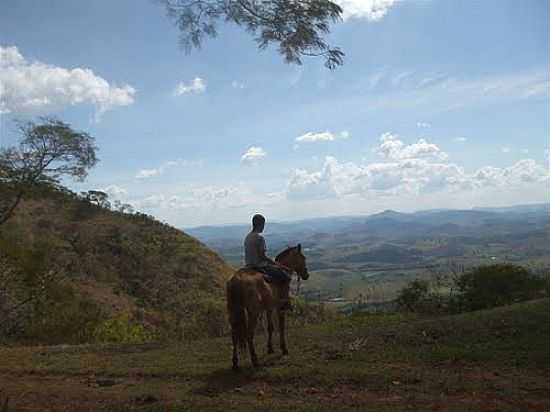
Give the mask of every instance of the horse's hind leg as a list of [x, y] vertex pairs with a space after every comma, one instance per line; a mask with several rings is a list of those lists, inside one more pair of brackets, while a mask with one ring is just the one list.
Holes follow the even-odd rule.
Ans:
[[286, 341], [285, 320], [285, 312], [280, 310], [278, 310], [278, 317], [279, 329], [280, 345], [281, 351], [283, 355], [288, 355], [288, 351]]
[[268, 327], [268, 339], [267, 346], [268, 354], [270, 354], [274, 353], [272, 339], [273, 331], [274, 329], [272, 315], [272, 311], [267, 309], [266, 314], [267, 321]]
[[238, 347], [238, 332], [236, 328], [232, 326], [232, 333], [233, 353], [232, 362], [233, 366], [233, 370], [238, 370], [239, 368]]
[[259, 364], [254, 344], [254, 336], [258, 318], [258, 311], [248, 311], [248, 342], [249, 352], [253, 366], [258, 368]]

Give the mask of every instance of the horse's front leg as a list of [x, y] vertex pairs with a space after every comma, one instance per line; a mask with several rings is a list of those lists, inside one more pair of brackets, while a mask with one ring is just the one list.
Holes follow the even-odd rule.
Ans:
[[284, 311], [278, 310], [279, 335], [280, 339], [280, 345], [281, 351], [283, 355], [288, 355], [288, 351], [286, 341], [286, 332], [285, 323], [286, 319]]
[[254, 341], [255, 330], [257, 323], [259, 313], [256, 311], [248, 311], [248, 337], [247, 335], [249, 351], [252, 363], [255, 368], [259, 366], [258, 358], [255, 350]]
[[270, 354], [274, 353], [272, 339], [273, 331], [274, 329], [272, 315], [272, 310], [266, 310], [266, 315], [268, 327], [268, 337], [267, 348], [268, 354]]

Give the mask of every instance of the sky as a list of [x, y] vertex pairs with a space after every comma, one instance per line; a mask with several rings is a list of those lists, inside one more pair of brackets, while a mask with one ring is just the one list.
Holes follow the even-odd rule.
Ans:
[[66, 0], [0, 0], [0, 145], [5, 148], [18, 143], [14, 120], [38, 120], [39, 116], [54, 116], [95, 137], [100, 161], [84, 182], [64, 181], [73, 191], [104, 190], [112, 200], [120, 200], [177, 227], [248, 222], [254, 213], [261, 213], [274, 222], [317, 217], [372, 214], [388, 209], [406, 212], [434, 208], [472, 208], [544, 202], [550, 198], [550, 1], [534, 0], [337, 0], [344, 9], [344, 20], [333, 26], [327, 41], [346, 52], [344, 65], [330, 72], [319, 58], [306, 58], [301, 66], [286, 64], [274, 48], [259, 51], [250, 35], [237, 26], [221, 25], [217, 39], [208, 40], [201, 49], [187, 53], [178, 45], [178, 31], [156, 0], [80, 1]]

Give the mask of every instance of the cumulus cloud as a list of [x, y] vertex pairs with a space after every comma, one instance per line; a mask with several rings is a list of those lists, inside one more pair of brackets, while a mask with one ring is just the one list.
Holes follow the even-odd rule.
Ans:
[[182, 212], [197, 213], [214, 209], [240, 209], [250, 207], [251, 204], [257, 207], [262, 207], [284, 199], [284, 194], [280, 193], [260, 193], [242, 184], [240, 185], [195, 187], [195, 186], [179, 188], [176, 192], [150, 194], [135, 200], [135, 205], [139, 209], [160, 214], [169, 214]]
[[155, 168], [147, 169], [140, 169], [134, 178], [141, 179], [146, 179], [162, 175], [172, 168], [179, 167], [202, 167], [204, 163], [203, 160], [189, 160], [179, 158], [181, 159], [167, 161], [163, 163], [159, 166]]
[[340, 139], [347, 139], [351, 134], [347, 131], [343, 131], [338, 134], [335, 134], [329, 131], [324, 132], [319, 132], [317, 133], [309, 132], [296, 138], [295, 141], [301, 143], [311, 143], [325, 141], [334, 141]]
[[381, 136], [377, 152], [383, 156], [383, 162], [366, 163], [340, 162], [335, 157], [327, 157], [320, 171], [295, 170], [289, 182], [287, 193], [287, 198], [295, 200], [307, 200], [329, 198], [343, 198], [347, 196], [361, 196], [368, 197], [374, 195], [390, 196], [413, 195], [441, 192], [456, 193], [491, 187], [504, 190], [529, 184], [543, 184], [545, 188], [550, 185], [550, 170], [531, 159], [524, 159], [507, 168], [483, 167], [473, 173], [467, 173], [464, 168], [454, 163], [448, 162], [448, 156], [436, 145], [422, 139], [417, 143], [407, 145], [396, 136], [390, 133], [386, 133]]
[[343, 16], [344, 20], [355, 18], [359, 19], [363, 18], [372, 21], [377, 21], [381, 19], [386, 15], [390, 8], [396, 4], [398, 0], [335, 0], [335, 2], [341, 6], [343, 10]]
[[251, 165], [256, 163], [260, 160], [264, 158], [267, 154], [261, 147], [252, 146], [242, 155], [241, 160], [241, 162], [245, 164]]
[[510, 153], [511, 151], [512, 150], [508, 147], [502, 147], [501, 149], [502, 153]]
[[206, 84], [203, 79], [199, 77], [195, 77], [192, 81], [188, 83], [182, 82], [178, 83], [173, 92], [173, 96], [179, 96], [185, 94], [200, 94], [206, 92]]
[[417, 127], [420, 128], [431, 128], [431, 124], [426, 122], [417, 122]]
[[127, 199], [128, 195], [128, 191], [125, 189], [119, 186], [113, 184], [101, 189], [101, 191], [107, 194], [110, 199], [118, 200], [123, 201]]
[[428, 158], [440, 160], [446, 160], [448, 157], [447, 153], [443, 152], [436, 144], [428, 143], [425, 139], [421, 139], [416, 143], [407, 145], [396, 135], [388, 132], [383, 134], [380, 138], [381, 143], [378, 151], [386, 160], [402, 160], [409, 159]]
[[452, 139], [456, 142], [462, 143], [467, 141], [467, 138], [463, 137], [459, 137]]
[[117, 87], [101, 77], [97, 76], [91, 69], [85, 68], [68, 69], [39, 62], [30, 62], [26, 60], [16, 47], [0, 47], [0, 111], [5, 112], [43, 112], [58, 109], [64, 106], [85, 103], [91, 103], [97, 108], [97, 117], [116, 106], [126, 106], [133, 103], [136, 90], [131, 85], [124, 85]]

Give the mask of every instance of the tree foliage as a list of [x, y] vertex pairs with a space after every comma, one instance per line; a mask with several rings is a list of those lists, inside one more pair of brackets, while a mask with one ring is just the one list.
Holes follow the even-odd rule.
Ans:
[[260, 49], [264, 49], [272, 44], [277, 45], [279, 52], [287, 63], [301, 64], [303, 56], [315, 56], [324, 58], [326, 67], [333, 69], [342, 64], [344, 54], [339, 48], [330, 46], [324, 38], [330, 31], [330, 24], [341, 20], [342, 8], [331, 0], [158, 0], [165, 6], [168, 16], [174, 21], [180, 32], [180, 43], [187, 51], [200, 47], [206, 38], [217, 36], [217, 25], [219, 21], [234, 23], [242, 27], [254, 37]]
[[[407, 311], [424, 313], [461, 312], [472, 311], [506, 305], [516, 302], [533, 299], [545, 293], [546, 280], [532, 273], [524, 267], [511, 264], [497, 264], [477, 267], [467, 272], [454, 271], [453, 266], [449, 266], [448, 280], [453, 283], [447, 286], [447, 282], [429, 282], [424, 280], [415, 280], [402, 290], [397, 300], [400, 309]], [[446, 288], [450, 289], [447, 296], [441, 293]], [[440, 287], [444, 283], [446, 287]]]
[[13, 199], [3, 199], [0, 203], [0, 225], [8, 220], [20, 202], [25, 192], [32, 187], [42, 183], [57, 184], [62, 177], [67, 176], [81, 181], [87, 176], [88, 170], [97, 163], [96, 148], [93, 137], [86, 133], [72, 129], [70, 125], [53, 118], [41, 118], [40, 124], [30, 121], [18, 123], [17, 128], [20, 138], [19, 145], [0, 150], [0, 182], [8, 184], [13, 189]]
[[429, 283], [424, 280], [415, 279], [406, 287], [402, 289], [397, 299], [398, 306], [402, 310], [414, 312], [420, 311], [425, 306], [428, 299], [429, 291]]
[[476, 310], [509, 304], [518, 301], [522, 301], [534, 298], [544, 288], [544, 280], [530, 273], [527, 269], [520, 266], [509, 264], [498, 264], [494, 265], [481, 266], [460, 276], [457, 281], [457, 286], [460, 293], [458, 296], [459, 306], [464, 310]]

